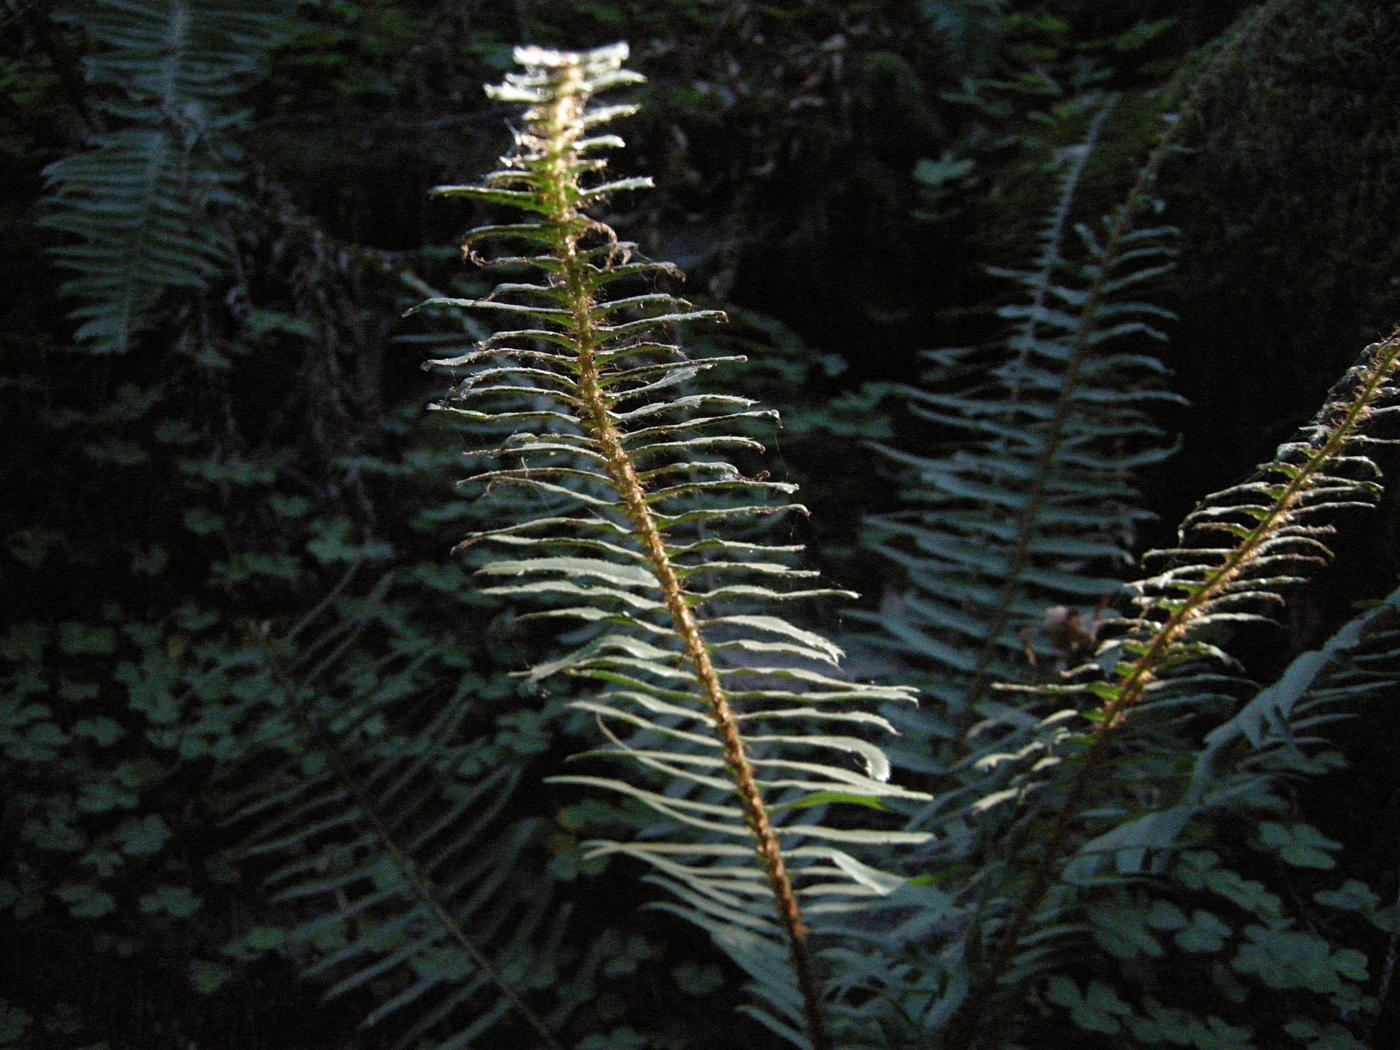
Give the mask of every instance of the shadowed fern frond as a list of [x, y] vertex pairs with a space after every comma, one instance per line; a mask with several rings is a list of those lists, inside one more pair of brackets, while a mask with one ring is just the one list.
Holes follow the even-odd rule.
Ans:
[[[348, 593], [352, 574], [282, 638], [266, 638], [251, 655], [253, 675], [237, 689], [260, 726], [242, 772], [258, 767], [231, 822], [246, 835], [238, 854], [244, 866], [269, 866], [263, 881], [272, 904], [292, 921], [279, 947], [299, 960], [303, 974], [330, 998], [372, 991], [380, 1000], [361, 1022], [390, 1036], [392, 1047], [443, 1050], [479, 1045], [482, 1036], [512, 1032], [529, 1045], [558, 1050], [551, 1032], [565, 1020], [571, 985], [553, 950], [568, 924], [546, 876], [548, 822], [514, 816], [512, 801], [523, 770], [472, 718], [480, 703], [466, 674], [453, 692], [424, 687], [445, 669], [431, 664], [435, 651], [408, 623], [395, 623], [388, 576], [363, 596]], [[378, 644], [367, 637], [393, 628]]]
[[290, 35], [291, 24], [282, 5], [221, 0], [94, 0], [61, 9], [58, 16], [83, 28], [96, 48], [85, 62], [88, 81], [115, 94], [101, 106], [113, 129], [92, 135], [85, 150], [45, 168], [48, 210], [42, 224], [70, 235], [73, 240], [54, 249], [62, 266], [76, 274], [62, 286], [64, 293], [80, 303], [70, 315], [79, 325], [74, 339], [93, 353], [125, 353], [164, 291], [176, 288], [199, 289], [220, 269], [228, 252], [225, 235], [210, 217], [233, 202], [241, 155], [235, 136], [247, 123], [247, 113], [229, 108], [230, 99], [253, 82], [271, 50]]
[[902, 568], [907, 589], [877, 619], [885, 634], [871, 641], [930, 671], [926, 692], [935, 703], [925, 721], [934, 733], [959, 735], [1002, 706], [988, 696], [992, 683], [1025, 678], [1028, 658], [1048, 664], [1064, 658], [1042, 625], [1055, 616], [1073, 626], [1119, 586], [1108, 573], [1126, 562], [1142, 513], [1132, 473], [1165, 457], [1170, 451], [1150, 412], [1166, 396], [1154, 385], [1164, 368], [1134, 345], [1143, 338], [1163, 338], [1157, 326], [1170, 313], [1132, 296], [1171, 265], [1170, 228], [1133, 229], [1130, 218], [1140, 209], [1146, 188], [1135, 189], [1131, 206], [1105, 220], [1103, 233], [1072, 222], [1072, 209], [1087, 165], [1115, 99], [1095, 101], [1080, 144], [1065, 151], [1057, 198], [1041, 235], [1041, 250], [1030, 270], [996, 270], [1022, 287], [1022, 299], [997, 311], [1013, 326], [995, 348], [940, 350], [925, 355], [934, 364], [922, 387], [904, 390], [911, 413], [944, 438], [936, 455], [920, 455], [881, 445], [883, 453], [908, 470], [902, 509], [869, 521], [872, 546]]
[[[570, 653], [533, 669], [538, 680], [563, 672], [601, 684], [603, 693], [576, 701], [598, 724], [604, 744], [593, 754], [615, 763], [621, 773], [556, 776], [554, 784], [610, 790], [650, 806], [671, 828], [632, 842], [597, 843], [596, 852], [640, 859], [674, 898], [663, 905], [702, 926], [750, 974], [760, 1002], [747, 1009], [798, 1045], [833, 1046], [813, 935], [899, 883], [853, 856], [852, 847], [921, 841], [922, 835], [821, 818], [835, 802], [880, 809], [884, 799], [913, 795], [887, 783], [889, 762], [868, 736], [890, 726], [861, 705], [909, 698], [908, 690], [857, 684], [838, 676], [835, 646], [772, 609], [832, 593], [792, 563], [798, 547], [774, 541], [760, 524], [799, 511], [788, 484], [746, 475], [737, 464], [762, 450], [751, 429], [774, 415], [743, 398], [704, 391], [693, 382], [721, 360], [690, 361], [674, 343], [678, 325], [721, 317], [654, 288], [674, 268], [644, 260], [595, 215], [610, 196], [649, 185], [645, 178], [607, 179], [603, 155], [623, 142], [596, 129], [634, 108], [594, 104], [595, 93], [641, 79], [622, 67], [627, 51], [620, 45], [579, 54], [524, 47], [516, 57], [526, 68], [490, 93], [526, 108], [514, 153], [480, 185], [440, 187], [438, 192], [525, 212], [523, 220], [485, 226], [470, 234], [466, 249], [477, 261], [523, 274], [481, 299], [430, 299], [425, 307], [457, 306], [499, 316], [510, 325], [464, 355], [436, 363], [465, 373], [455, 398], [443, 408], [498, 441], [476, 482], [529, 493], [537, 514], [474, 535], [462, 544], [500, 551], [479, 567], [492, 593], [544, 601], [549, 608], [528, 615], [584, 624]], [[477, 253], [483, 244], [505, 246], [489, 261]]]
[[1177, 107], [1119, 207], [1093, 224], [1073, 221], [1081, 184], [1116, 96], [1082, 98], [1065, 112], [1088, 115], [1079, 143], [1060, 152], [1061, 175], [1055, 200], [1040, 236], [1040, 250], [1030, 268], [994, 270], [1020, 285], [1020, 299], [998, 311], [1010, 327], [994, 347], [939, 350], [927, 355], [933, 366], [920, 387], [905, 389], [910, 411], [937, 436], [932, 454], [885, 447], [883, 451], [906, 470], [901, 509], [870, 521], [870, 544], [903, 569], [905, 587], [877, 617], [883, 633], [870, 640], [926, 673], [920, 684], [933, 702], [900, 723], [912, 737], [959, 741], [975, 729], [983, 738], [1000, 737], [1027, 718], [990, 693], [995, 683], [1037, 678], [1092, 649], [1096, 607], [1119, 590], [1118, 571], [1132, 561], [1135, 536], [1143, 518], [1134, 475], [1170, 454], [1170, 445], [1153, 419], [1163, 402], [1180, 400], [1159, 388], [1164, 366], [1143, 348], [1173, 315], [1143, 295], [1173, 264], [1175, 229], [1142, 222], [1160, 210], [1155, 183], [1202, 101], [1289, 0], [1272, 0], [1246, 13], [1170, 91]]

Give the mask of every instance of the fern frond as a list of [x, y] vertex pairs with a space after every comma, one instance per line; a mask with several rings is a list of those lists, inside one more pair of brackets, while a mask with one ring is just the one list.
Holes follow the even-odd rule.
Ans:
[[[490, 92], [526, 107], [514, 153], [480, 185], [441, 187], [438, 192], [523, 210], [528, 218], [479, 228], [467, 240], [467, 253], [488, 264], [534, 269], [535, 279], [505, 283], [483, 299], [435, 299], [424, 305], [462, 307], [501, 315], [508, 327], [443, 365], [465, 370], [457, 399], [441, 408], [498, 437], [494, 463], [472, 479], [489, 487], [517, 489], [536, 501], [537, 516], [472, 535], [463, 542], [509, 552], [480, 566], [491, 594], [545, 600], [545, 616], [583, 621], [591, 631], [571, 652], [530, 672], [538, 680], [563, 672], [599, 683], [605, 691], [575, 705], [595, 718], [606, 743], [598, 750], [625, 773], [555, 777], [554, 783], [601, 788], [641, 801], [669, 821], [681, 837], [596, 845], [596, 852], [641, 859], [674, 897], [666, 906], [706, 929], [753, 977], [766, 1003], [756, 1015], [798, 1043], [832, 1045], [809, 927], [888, 891], [898, 881], [869, 869], [848, 852], [854, 846], [921, 840], [923, 835], [823, 823], [824, 807], [839, 800], [879, 808], [886, 799], [913, 795], [888, 784], [889, 761], [863, 734], [890, 728], [884, 719], [852, 704], [910, 699], [907, 689], [858, 685], [838, 676], [835, 646], [769, 610], [776, 605], [834, 594], [793, 563], [796, 547], [772, 542], [757, 525], [804, 509], [789, 500], [793, 486], [748, 475], [726, 457], [760, 451], [751, 426], [774, 417], [747, 399], [697, 389], [692, 381], [718, 361], [690, 361], [672, 341], [678, 325], [723, 317], [650, 287], [674, 268], [645, 260], [589, 212], [610, 195], [650, 185], [644, 178], [608, 180], [602, 154], [622, 141], [594, 130], [633, 107], [594, 105], [596, 92], [641, 79], [622, 67], [627, 50], [622, 45], [579, 54], [523, 47], [516, 58], [527, 68]], [[506, 255], [483, 260], [479, 247], [504, 244]]]
[[[334, 997], [374, 988], [381, 1000], [362, 1022], [392, 1035], [394, 1046], [440, 1050], [467, 1046], [510, 1021], [523, 1022], [535, 1046], [558, 1047], [549, 1025], [526, 999], [557, 967], [548, 947], [564, 927], [545, 872], [544, 822], [512, 819], [507, 810], [522, 771], [507, 764], [475, 773], [494, 742], [465, 731], [474, 698], [466, 682], [447, 697], [434, 697], [431, 711], [419, 698], [421, 658], [392, 653], [365, 668], [362, 635], [369, 624], [342, 595], [333, 594], [284, 637], [264, 640], [256, 661], [261, 673], [242, 690], [258, 704], [257, 719], [275, 728], [253, 756], [265, 764], [269, 751], [287, 756], [277, 769], [263, 768], [232, 821], [246, 836], [238, 852], [245, 864], [271, 866], [264, 879], [271, 902], [295, 918], [284, 944], [303, 960], [302, 973]], [[359, 602], [361, 609], [381, 608], [391, 583], [387, 578]], [[359, 688], [347, 699], [343, 694], [347, 679]]]
[[1133, 538], [1142, 519], [1133, 473], [1166, 457], [1172, 449], [1151, 418], [1164, 400], [1180, 400], [1157, 388], [1163, 365], [1140, 350], [1143, 339], [1162, 339], [1161, 324], [1172, 315], [1141, 297], [1143, 287], [1172, 266], [1172, 227], [1139, 225], [1158, 203], [1153, 190], [1162, 165], [1175, 153], [1189, 118], [1222, 75], [1291, 0], [1272, 0], [1243, 15], [1215, 46], [1203, 69], [1193, 69], [1167, 93], [1179, 103], [1120, 207], [1091, 227], [1071, 220], [1078, 185], [1115, 98], [1087, 99], [1091, 116], [1081, 142], [1065, 152], [1058, 196], [1040, 236], [1041, 248], [1030, 269], [997, 271], [1022, 285], [1023, 299], [999, 311], [1013, 326], [993, 352], [957, 348], [934, 352], [923, 389], [907, 390], [911, 412], [950, 436], [936, 456], [885, 449], [907, 472], [908, 508], [871, 521], [871, 543], [904, 570], [909, 588], [878, 616], [887, 638], [871, 640], [931, 673], [925, 688], [943, 710], [910, 720], [909, 732], [937, 736], [996, 733], [1004, 709], [987, 697], [994, 683], [1025, 680], [1028, 664], [1070, 663], [1093, 638], [1090, 608], [1116, 591], [1116, 569], [1132, 561]]
[[[1241, 683], [1230, 659], [1214, 642], [1220, 629], [1238, 621], [1265, 618], [1291, 587], [1307, 580], [1331, 555], [1325, 543], [1337, 513], [1372, 504], [1379, 494], [1378, 473], [1367, 452], [1378, 442], [1376, 420], [1400, 412], [1395, 376], [1400, 364], [1400, 333], [1370, 347], [1331, 392], [1318, 416], [1249, 479], [1208, 498], [1184, 520], [1176, 547], [1146, 556], [1155, 571], [1135, 586], [1137, 613], [1094, 657], [1099, 674], [1053, 689], [1054, 694], [1078, 698], [1094, 725], [1087, 735], [1070, 734], [1040, 752], [1056, 764], [1072, 761], [1072, 776], [1058, 771], [1054, 788], [1032, 769], [1017, 777], [1015, 798], [1037, 800], [1012, 816], [1002, 834], [1015, 837], [1014, 827], [1038, 828], [1025, 853], [1027, 875], [1016, 891], [1016, 904], [996, 922], [995, 946], [950, 1033], [950, 1046], [973, 1046], [999, 985], [1016, 984], [1043, 970], [1048, 939], [1071, 930], [1078, 886], [1092, 884], [1103, 859], [1120, 853], [1120, 863], [1141, 862], [1146, 834], [1169, 840], [1192, 814], [1182, 811], [1124, 826], [1130, 814], [1119, 801], [1102, 797], [1102, 784], [1111, 783], [1115, 766], [1134, 764], [1133, 741], [1125, 732], [1140, 709], [1144, 717], [1231, 700]], [[1319, 656], [1296, 667], [1275, 693], [1264, 692], [1221, 729], [1217, 742], [1256, 725], [1260, 717], [1283, 717]], [[1362, 620], [1337, 639], [1326, 659], [1340, 655], [1370, 623]]]
[[1102, 705], [1103, 732], [1119, 726], [1133, 706], [1157, 688], [1161, 674], [1193, 636], [1222, 621], [1258, 617], [1281, 600], [1288, 587], [1303, 581], [1332, 555], [1325, 542], [1337, 512], [1372, 506], [1380, 494], [1380, 474], [1367, 452], [1379, 439], [1371, 435], [1375, 419], [1397, 413], [1395, 375], [1400, 356], [1399, 333], [1366, 349], [1361, 358], [1332, 389], [1321, 412], [1249, 479], [1207, 498], [1184, 520], [1176, 548], [1150, 552], [1144, 560], [1159, 570], [1134, 586], [1139, 611], [1136, 630], [1122, 643], [1121, 690]]
[[1073, 205], [1086, 167], [1115, 99], [1097, 101], [1082, 142], [1066, 152], [1057, 198], [1041, 235], [1041, 249], [1030, 270], [995, 270], [1020, 285], [1023, 300], [998, 310], [1011, 325], [1001, 345], [991, 351], [943, 350], [926, 355], [934, 365], [923, 387], [905, 390], [911, 414], [948, 435], [941, 454], [929, 457], [883, 446], [882, 452], [907, 470], [906, 508], [869, 522], [872, 545], [902, 569], [908, 588], [878, 619], [887, 636], [871, 640], [932, 671], [928, 691], [941, 705], [927, 717], [967, 731], [975, 724], [991, 683], [1025, 678], [1027, 657], [1049, 664], [1063, 659], [1040, 626], [1051, 611], [1092, 607], [1118, 587], [1108, 572], [1128, 561], [1131, 541], [1142, 518], [1132, 473], [1171, 452], [1150, 412], [1166, 395], [1153, 387], [1162, 365], [1124, 342], [1163, 337], [1157, 327], [1168, 312], [1127, 295], [1171, 265], [1170, 228], [1133, 229], [1127, 218], [1136, 208], [1106, 219], [1104, 236], [1072, 223]]
[[1216, 808], [1231, 809], [1239, 798], [1258, 793], [1255, 786], [1325, 770], [1307, 754], [1321, 741], [1314, 735], [1324, 723], [1339, 716], [1334, 709], [1344, 704], [1349, 706], [1391, 688], [1400, 668], [1400, 589], [1351, 618], [1320, 647], [1297, 656], [1271, 684], [1261, 689], [1206, 735], [1195, 753], [1184, 791], [1172, 805], [1130, 818], [1082, 845], [1068, 875], [1076, 881], [1086, 880], [1107, 863], [1122, 875], [1149, 871], [1179, 844], [1183, 830]]
[[81, 303], [70, 316], [79, 323], [75, 341], [93, 353], [125, 353], [161, 294], [172, 288], [202, 288], [228, 255], [225, 240], [210, 214], [232, 202], [241, 153], [233, 137], [246, 123], [246, 114], [227, 109], [229, 99], [250, 84], [270, 51], [291, 33], [284, 10], [271, 5], [198, 0], [98, 0], [59, 14], [81, 26], [98, 49], [86, 60], [87, 78], [95, 86], [120, 93], [101, 106], [118, 128], [92, 136], [85, 151], [58, 161], [45, 168], [49, 212], [41, 222], [73, 238], [53, 252], [63, 266], [77, 274], [63, 285], [63, 292]]

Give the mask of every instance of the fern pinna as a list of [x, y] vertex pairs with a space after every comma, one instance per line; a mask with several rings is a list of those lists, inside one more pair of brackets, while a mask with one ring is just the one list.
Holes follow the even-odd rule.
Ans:
[[[888, 784], [889, 762], [865, 734], [889, 725], [859, 703], [908, 699], [905, 689], [854, 684], [836, 675], [837, 648], [770, 610], [774, 604], [830, 594], [792, 564], [796, 546], [771, 542], [755, 523], [802, 509], [784, 500], [793, 486], [746, 475], [730, 461], [760, 451], [750, 426], [772, 416], [746, 399], [692, 389], [691, 381], [718, 361], [689, 361], [672, 340], [676, 325], [719, 317], [650, 287], [674, 268], [644, 260], [593, 214], [611, 195], [650, 184], [645, 178], [606, 180], [603, 153], [623, 143], [594, 129], [634, 108], [594, 105], [596, 92], [641, 80], [622, 66], [628, 51], [618, 45], [580, 54], [522, 47], [515, 56], [527, 68], [490, 91], [494, 98], [526, 107], [514, 153], [480, 185], [440, 187], [437, 192], [524, 211], [525, 220], [481, 227], [470, 235], [466, 250], [482, 264], [536, 273], [535, 280], [503, 282], [485, 299], [433, 299], [422, 305], [489, 311], [517, 323], [439, 366], [466, 371], [455, 398], [444, 408], [483, 430], [500, 432], [494, 463], [475, 478], [489, 487], [525, 490], [535, 499], [536, 515], [472, 535], [462, 546], [486, 544], [510, 553], [481, 565], [494, 593], [550, 600], [552, 608], [532, 614], [582, 622], [588, 629], [568, 655], [535, 668], [533, 679], [565, 672], [606, 686], [575, 705], [593, 716], [607, 743], [599, 751], [640, 776], [569, 775], [554, 783], [609, 789], [651, 807], [684, 834], [595, 847], [643, 861], [675, 898], [664, 905], [707, 929], [750, 975], [762, 1001], [746, 1009], [800, 1045], [833, 1046], [811, 929], [898, 884], [847, 853], [848, 846], [919, 841], [921, 835], [821, 822], [826, 807], [838, 801], [880, 808], [882, 799], [910, 794]], [[505, 245], [504, 254], [484, 260], [475, 251], [483, 242]]]

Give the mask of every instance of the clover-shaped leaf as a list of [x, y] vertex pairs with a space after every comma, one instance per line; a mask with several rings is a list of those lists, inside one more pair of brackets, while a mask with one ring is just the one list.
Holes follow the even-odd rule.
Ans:
[[1175, 874], [1181, 885], [1190, 890], [1206, 890], [1221, 896], [1261, 919], [1270, 919], [1283, 913], [1282, 899], [1266, 889], [1262, 883], [1244, 878], [1234, 871], [1221, 867], [1219, 854], [1208, 850], [1187, 850], [1181, 854]]
[[1275, 822], [1264, 822], [1259, 829], [1260, 839], [1263, 845], [1277, 852], [1286, 863], [1296, 867], [1327, 869], [1335, 867], [1336, 862], [1329, 852], [1340, 849], [1340, 843], [1326, 837], [1310, 825], [1303, 823], [1286, 825]]
[[1062, 975], [1056, 975], [1047, 983], [1046, 996], [1050, 1001], [1069, 1009], [1073, 1022], [1083, 1030], [1114, 1034], [1121, 1030], [1120, 1018], [1130, 1016], [1133, 1012], [1131, 1007], [1119, 997], [1110, 985], [1099, 979], [1092, 980], [1083, 994], [1074, 981]]
[[1379, 896], [1365, 884], [1356, 879], [1348, 879], [1338, 890], [1321, 890], [1314, 893], [1314, 899], [1324, 906], [1346, 911], [1369, 912], [1376, 908], [1379, 903]]
[[1191, 1027], [1192, 1045], [1199, 1050], [1256, 1050], [1251, 1033], [1248, 1029], [1229, 1025], [1219, 1018], [1212, 1016], [1207, 1019], [1206, 1024], [1193, 1023]]
[[[1118, 958], [1130, 959], [1145, 955], [1152, 958], [1160, 957], [1165, 952], [1143, 921], [1142, 909], [1135, 903], [1128, 900], [1096, 906], [1091, 911], [1094, 937], [1103, 948]], [[1152, 921], [1148, 912], [1148, 923]]]
[[1179, 947], [1188, 952], [1214, 952], [1220, 949], [1231, 932], [1230, 927], [1211, 913], [1201, 909], [1195, 909], [1192, 914], [1189, 925], [1177, 932], [1175, 940]]
[[1193, 1026], [1193, 1016], [1189, 1011], [1176, 1007], [1168, 1007], [1149, 996], [1144, 999], [1144, 1008], [1148, 1017], [1132, 1017], [1127, 1020], [1128, 1027], [1135, 1038], [1144, 1043], [1155, 1044], [1163, 1043], [1189, 1045], [1191, 1041], [1191, 1030]]
[[1365, 955], [1352, 949], [1333, 950], [1325, 940], [1312, 934], [1279, 927], [1269, 928], [1251, 924], [1245, 931], [1249, 941], [1242, 945], [1232, 961], [1237, 971], [1254, 977], [1267, 986], [1281, 990], [1301, 988], [1320, 994], [1333, 994], [1343, 991], [1346, 981], [1359, 982], [1367, 980], [1367, 961]]
[[1175, 905], [1164, 901], [1154, 901], [1147, 913], [1147, 923], [1154, 928], [1166, 931], [1180, 930], [1188, 926], [1189, 921], [1183, 911]]

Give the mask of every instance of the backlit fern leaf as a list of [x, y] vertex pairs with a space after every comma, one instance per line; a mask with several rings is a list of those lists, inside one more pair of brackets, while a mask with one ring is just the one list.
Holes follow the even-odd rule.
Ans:
[[229, 99], [251, 82], [270, 50], [289, 35], [290, 26], [281, 8], [261, 3], [226, 3], [219, 0], [95, 0], [60, 13], [86, 31], [96, 48], [86, 63], [88, 81], [115, 93], [101, 107], [112, 129], [92, 135], [85, 150], [45, 168], [49, 210], [43, 224], [72, 236], [54, 255], [76, 275], [64, 284], [64, 292], [80, 303], [70, 315], [79, 323], [75, 341], [95, 353], [125, 353], [161, 294], [172, 288], [202, 288], [227, 255], [224, 235], [210, 217], [232, 202], [241, 153], [233, 138], [246, 124], [246, 113], [228, 109]]
[[491, 488], [521, 489], [537, 500], [537, 515], [473, 535], [463, 544], [497, 551], [480, 569], [492, 593], [546, 602], [545, 617], [583, 622], [590, 630], [569, 653], [530, 672], [538, 680], [562, 672], [598, 682], [604, 691], [575, 705], [595, 716], [614, 770], [554, 778], [554, 783], [609, 790], [645, 803], [670, 823], [670, 833], [595, 848], [643, 861], [674, 897], [666, 906], [705, 928], [752, 976], [762, 1004], [753, 1011], [799, 1045], [830, 1046], [822, 986], [809, 934], [898, 884], [852, 856], [852, 846], [921, 841], [922, 835], [823, 822], [825, 808], [837, 800], [880, 809], [883, 799], [911, 795], [888, 784], [889, 762], [867, 736], [889, 724], [860, 705], [909, 698], [907, 690], [855, 684], [837, 675], [835, 646], [772, 611], [777, 606], [833, 593], [792, 563], [798, 547], [774, 542], [753, 524], [800, 511], [787, 484], [747, 475], [732, 461], [761, 451], [752, 427], [773, 417], [746, 399], [702, 390], [691, 383], [720, 360], [689, 360], [673, 342], [676, 326], [717, 316], [653, 288], [673, 268], [644, 260], [591, 213], [610, 196], [650, 184], [646, 179], [607, 180], [602, 153], [623, 143], [595, 130], [633, 107], [594, 105], [594, 93], [640, 79], [621, 67], [627, 51], [619, 46], [582, 54], [521, 48], [516, 57], [527, 67], [492, 93], [527, 108], [514, 153], [480, 185], [443, 187], [439, 192], [524, 211], [525, 219], [481, 228], [469, 236], [469, 253], [488, 243], [506, 247], [487, 264], [534, 272], [477, 300], [434, 299], [424, 306], [460, 306], [502, 317], [510, 325], [467, 354], [438, 363], [464, 373], [458, 394], [444, 409], [499, 437], [476, 480]]

